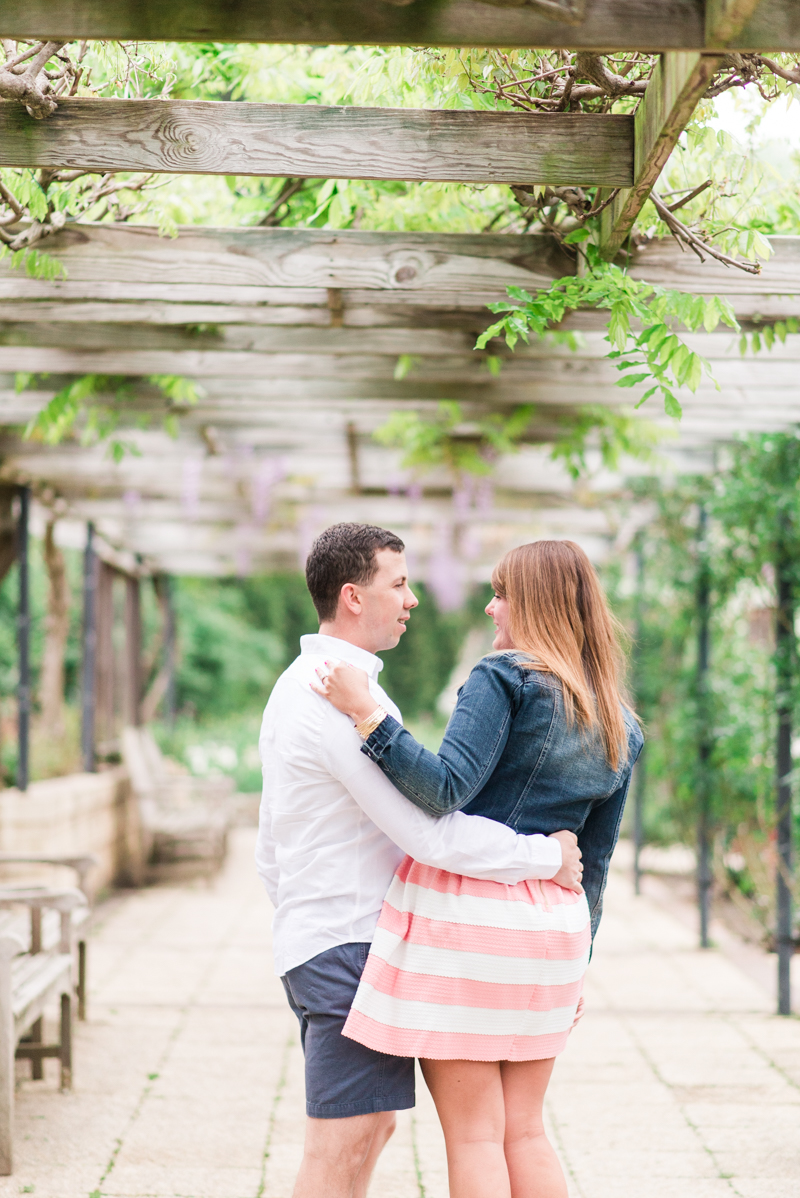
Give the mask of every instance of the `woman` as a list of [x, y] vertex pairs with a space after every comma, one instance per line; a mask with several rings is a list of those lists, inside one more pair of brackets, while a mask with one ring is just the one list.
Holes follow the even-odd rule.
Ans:
[[542, 1106], [555, 1058], [563, 1049], [579, 1005], [582, 983], [633, 766], [643, 743], [638, 723], [620, 696], [620, 656], [614, 621], [591, 563], [576, 543], [542, 540], [510, 551], [493, 572], [494, 597], [485, 609], [495, 623], [494, 653], [479, 662], [464, 685], [438, 754], [429, 753], [370, 697], [365, 674], [349, 665], [332, 666], [319, 691], [356, 722], [367, 753], [410, 801], [437, 815], [458, 809], [496, 819], [523, 833], [576, 832], [583, 855], [585, 894], [538, 880], [511, 886], [474, 880], [420, 865], [407, 857], [395, 875], [344, 1034], [382, 1052], [419, 1057], [445, 1133], [451, 1198], [567, 1198], [564, 1174], [542, 1128]]

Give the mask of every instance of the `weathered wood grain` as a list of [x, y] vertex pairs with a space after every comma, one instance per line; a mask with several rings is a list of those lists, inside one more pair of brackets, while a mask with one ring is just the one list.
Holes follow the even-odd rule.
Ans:
[[[75, 224], [41, 245], [67, 269], [67, 279], [48, 282], [29, 278], [0, 260], [0, 300], [50, 300], [153, 301], [166, 304], [299, 305], [327, 307], [327, 287], [342, 288], [345, 308], [364, 305], [409, 305], [479, 310], [489, 301], [504, 297], [507, 285], [520, 285], [532, 291], [574, 271], [576, 264], [547, 237], [530, 235], [392, 233], [295, 229], [240, 229], [182, 228], [176, 238], [163, 238], [151, 227]], [[700, 292], [746, 297], [800, 295], [800, 237], [771, 237], [774, 253], [759, 276], [746, 276], [712, 261], [700, 263], [694, 255], [683, 253], [671, 238], [648, 244], [636, 253], [631, 269], [639, 277]]]
[[[5, 36], [49, 36], [71, 39], [233, 41], [344, 44], [471, 45], [510, 47], [543, 46], [598, 49], [691, 50], [723, 48], [714, 26], [707, 28], [704, 9], [719, 0], [658, 0], [587, 0], [583, 21], [559, 21], [532, 6], [480, 3], [475, 0], [411, 0], [404, 4], [381, 0], [236, 0], [137, 0], [3, 0], [0, 10]], [[800, 14], [794, 0], [764, 0], [753, 17], [729, 40], [731, 49], [800, 49]]]
[[774, 51], [778, 49], [797, 49], [800, 44], [800, 6], [793, 0], [705, 0], [705, 39], [707, 48], [734, 49], [746, 47], [753, 51]]
[[604, 47], [611, 49], [702, 48], [704, 39], [703, 0], [662, 0], [655, 6], [648, 0], [587, 0], [585, 19], [579, 23], [557, 21], [532, 6], [498, 6], [467, 0], [415, 0], [401, 5], [388, 0], [229, 0], [224, 5], [215, 0], [58, 0], [2, 0], [3, 29], [6, 36], [40, 35], [125, 40], [253, 41], [260, 42], [371, 44]]
[[20, 102], [0, 102], [0, 165], [119, 171], [496, 183], [594, 184], [627, 187], [633, 182], [633, 118], [625, 115], [483, 112], [190, 101], [74, 99], [60, 101], [57, 111], [45, 120], [34, 120]]
[[743, 27], [755, 15], [757, 10], [764, 7], [763, 0], [705, 0], [705, 31], [706, 43], [726, 48], [735, 40]]
[[[95, 373], [113, 375], [148, 376], [154, 374], [175, 374], [196, 378], [205, 386], [215, 377], [229, 388], [235, 379], [268, 379], [280, 395], [285, 380], [313, 379], [345, 382], [345, 392], [359, 380], [377, 383], [394, 382], [396, 356], [376, 353], [348, 354], [288, 352], [263, 353], [258, 351], [77, 349], [23, 345], [0, 345], [0, 371], [60, 374]], [[558, 355], [534, 348], [505, 360], [501, 382], [522, 386], [533, 386], [547, 380], [570, 379], [590, 386], [614, 382], [618, 377], [611, 363], [602, 357], [601, 338], [597, 333], [598, 345], [573, 354]], [[756, 386], [769, 371], [770, 386], [796, 389], [800, 351], [791, 340], [788, 349], [773, 350], [769, 360], [741, 361], [734, 336], [709, 335], [709, 342], [696, 335], [687, 340], [712, 360], [716, 377], [722, 387]], [[445, 388], [460, 383], [488, 385], [492, 377], [480, 354], [440, 354], [421, 357], [404, 381], [410, 398], [425, 384], [440, 384]], [[620, 393], [619, 403], [627, 398]]]
[[[574, 261], [549, 238], [539, 235], [392, 233], [295, 229], [209, 229], [183, 226], [176, 238], [160, 237], [153, 227], [104, 224], [73, 224], [41, 245], [67, 269], [67, 281], [50, 284], [54, 296], [77, 283], [101, 282], [108, 288], [100, 298], [172, 297], [175, 293], [164, 290], [173, 284], [194, 286], [193, 297], [212, 300], [215, 294], [242, 302], [300, 302], [309, 288], [317, 293], [307, 301], [327, 303], [327, 288], [390, 291], [400, 297], [408, 293], [417, 303], [420, 292], [492, 292], [516, 284], [533, 289], [574, 271]], [[44, 295], [39, 281], [23, 279], [5, 260], [0, 263], [0, 285], [9, 280], [21, 296]], [[236, 296], [224, 288], [241, 288]]]
[[[254, 305], [152, 301], [126, 302], [105, 302], [98, 300], [30, 299], [5, 301], [0, 283], [0, 322], [139, 324], [154, 326], [217, 326], [222, 325], [331, 327], [331, 311], [327, 304], [295, 306], [274, 304]], [[342, 323], [345, 327], [360, 328], [386, 327], [426, 329], [433, 325], [440, 328], [480, 331], [494, 318], [486, 309], [486, 303], [503, 296], [501, 292], [486, 298], [483, 304], [472, 301], [469, 308], [418, 305], [364, 303], [362, 295], [360, 302], [343, 306]]]
[[[401, 354], [435, 356], [472, 353], [476, 334], [465, 331], [431, 328], [368, 328], [331, 327], [328, 319], [326, 327], [280, 327], [225, 324], [218, 326], [153, 325], [149, 323], [123, 324], [100, 322], [36, 321], [24, 322], [7, 319], [0, 323], [0, 345], [36, 346], [91, 351], [167, 351], [195, 353], [199, 351], [227, 352], [333, 354], [342, 355], [385, 354], [395, 359]], [[491, 315], [487, 312], [484, 324], [490, 324]]]

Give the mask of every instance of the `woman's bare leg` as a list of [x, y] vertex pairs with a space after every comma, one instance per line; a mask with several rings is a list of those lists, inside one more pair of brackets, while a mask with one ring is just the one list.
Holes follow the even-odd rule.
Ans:
[[504, 1148], [505, 1124], [504, 1093], [500, 1063], [491, 1062], [424, 1060], [420, 1062], [425, 1080], [434, 1100], [444, 1133], [447, 1151], [450, 1198], [512, 1198]]
[[551, 1059], [523, 1062], [500, 1062], [505, 1105], [505, 1153], [510, 1181], [511, 1198], [567, 1198], [568, 1193], [566, 1181], [558, 1158], [546, 1136], [543, 1123], [543, 1105], [545, 1093], [555, 1061]]

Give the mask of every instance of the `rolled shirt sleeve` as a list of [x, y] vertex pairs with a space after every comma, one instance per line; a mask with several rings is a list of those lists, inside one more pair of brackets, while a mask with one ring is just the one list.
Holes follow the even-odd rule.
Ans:
[[331, 707], [326, 714], [329, 727], [321, 738], [327, 770], [344, 785], [368, 818], [405, 852], [423, 864], [476, 878], [511, 884], [528, 879], [550, 879], [557, 873], [563, 863], [559, 841], [542, 835], [519, 835], [505, 825], [480, 816], [469, 816], [457, 811], [437, 818], [411, 804], [392, 784], [376, 764], [360, 753], [361, 741], [348, 718]]

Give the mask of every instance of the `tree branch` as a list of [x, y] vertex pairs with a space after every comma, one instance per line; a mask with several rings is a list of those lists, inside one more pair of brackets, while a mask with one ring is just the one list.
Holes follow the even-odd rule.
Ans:
[[762, 268], [759, 262], [742, 259], [735, 259], [715, 248], [674, 216], [672, 211], [655, 192], [651, 190], [650, 199], [661, 219], [681, 246], [690, 248], [703, 262], [707, 255], [727, 266], [753, 274], [759, 274]]

